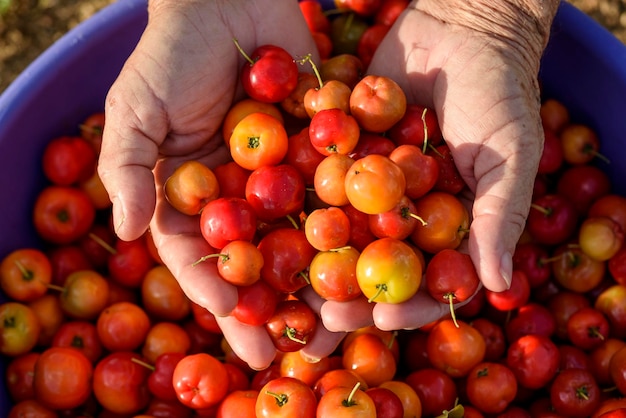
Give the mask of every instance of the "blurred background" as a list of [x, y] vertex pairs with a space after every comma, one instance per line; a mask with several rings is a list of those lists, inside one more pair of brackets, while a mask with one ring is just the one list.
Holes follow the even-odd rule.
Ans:
[[[42, 52], [56, 40], [69, 30], [102, 8], [114, 2], [116, 0], [0, 0], [0, 94], [14, 80], [16, 76]], [[626, 44], [626, 0], [567, 0], [596, 20], [614, 34], [617, 38]]]

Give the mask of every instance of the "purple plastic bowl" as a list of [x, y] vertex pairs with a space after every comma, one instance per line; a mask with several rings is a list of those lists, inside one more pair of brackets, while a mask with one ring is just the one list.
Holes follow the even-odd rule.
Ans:
[[[31, 209], [37, 193], [45, 183], [40, 164], [42, 151], [48, 141], [57, 135], [77, 133], [77, 124], [91, 113], [102, 110], [106, 92], [139, 39], [147, 21], [146, 0], [118, 0], [72, 30], [33, 62], [0, 97], [0, 187], [6, 203], [0, 206], [0, 259], [17, 247], [38, 245], [38, 240], [31, 224]], [[546, 95], [562, 100], [570, 109], [573, 119], [588, 124], [597, 131], [602, 142], [601, 152], [610, 157], [612, 162], [604, 167], [613, 179], [616, 193], [626, 194], [626, 183], [618, 180], [626, 177], [626, 154], [623, 150], [626, 125], [623, 114], [626, 107], [626, 47], [609, 32], [565, 1], [559, 10], [542, 66], [541, 77]], [[6, 390], [4, 376], [7, 360], [0, 357], [0, 417], [7, 416], [11, 405]], [[0, 293], [0, 301], [6, 300]]]

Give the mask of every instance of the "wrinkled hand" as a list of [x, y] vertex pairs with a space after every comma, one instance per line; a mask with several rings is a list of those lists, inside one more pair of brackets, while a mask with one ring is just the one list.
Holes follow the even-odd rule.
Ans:
[[[233, 41], [235, 37], [246, 52], [264, 44], [278, 44], [295, 56], [302, 56], [316, 49], [296, 2], [282, 2], [279, 8], [273, 0], [250, 1], [150, 1], [148, 25], [140, 41], [109, 92], [106, 101], [106, 124], [98, 171], [113, 203], [113, 216], [116, 233], [123, 240], [137, 239], [149, 226], [161, 257], [191, 300], [205, 307], [215, 314], [227, 340], [237, 354], [254, 368], [265, 368], [274, 359], [275, 349], [264, 328], [244, 325], [227, 316], [237, 302], [237, 290], [219, 277], [214, 265], [204, 262], [192, 268], [192, 263], [208, 253], [209, 247], [201, 235], [198, 219], [177, 213], [163, 198], [163, 183], [178, 165], [187, 160], [200, 160], [211, 168], [228, 160], [228, 153], [219, 134], [221, 122], [230, 106], [243, 96], [238, 89], [238, 73], [244, 62]], [[329, 334], [320, 326], [317, 337], [306, 347], [312, 357], [319, 357], [334, 349], [342, 334]]]
[[[475, 264], [483, 285], [488, 289], [498, 291], [508, 288], [512, 272], [512, 254], [523, 229], [531, 201], [535, 174], [542, 151], [543, 133], [539, 116], [539, 93], [536, 81], [539, 57], [529, 61], [525, 46], [512, 44], [469, 27], [444, 23], [421, 11], [410, 9], [398, 20], [377, 51], [367, 73], [387, 76], [399, 83], [407, 95], [408, 101], [433, 108], [438, 116], [443, 135], [451, 149], [454, 160], [470, 191], [467, 201], [473, 204], [471, 208], [472, 220], [466, 249]], [[368, 317], [354, 315], [355, 310], [371, 311], [369, 321], [386, 330], [420, 327], [449, 313], [448, 305], [436, 302], [422, 291], [413, 298], [400, 305], [378, 304], [369, 307], [361, 300], [344, 304], [326, 302], [321, 310], [324, 323], [331, 329], [351, 330], [368, 324]]]

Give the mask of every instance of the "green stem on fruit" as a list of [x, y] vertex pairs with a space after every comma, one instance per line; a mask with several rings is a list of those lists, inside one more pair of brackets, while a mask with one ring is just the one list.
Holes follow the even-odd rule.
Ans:
[[532, 208], [539, 211], [540, 212], [544, 215], [548, 216], [551, 215], [552, 211], [551, 208], [546, 208], [542, 206], [533, 203], [531, 204], [531, 208]]
[[293, 217], [294, 216], [288, 215], [286, 217], [296, 230], [299, 230], [300, 228], [300, 226]]
[[611, 386], [609, 387], [601, 388], [601, 391], [604, 393], [609, 393], [618, 390], [617, 386]]
[[371, 303], [383, 292], [387, 291], [387, 287], [386, 284], [377, 284], [376, 287], [377, 291], [373, 296], [368, 299], [368, 302]]
[[296, 337], [297, 330], [295, 328], [291, 327], [286, 327], [283, 334], [285, 336], [289, 339], [295, 342], [299, 343], [303, 345], [306, 345], [306, 341], [302, 339]]
[[443, 298], [449, 302], [451, 317], [453, 322], [457, 329], [458, 327], [459, 329], [459, 325], [456, 318], [454, 306], [454, 300], [455, 296], [454, 293], [448, 293], [443, 295]]
[[28, 281], [33, 280], [34, 276], [33, 272], [25, 267], [21, 261], [15, 259], [14, 263], [17, 267], [21, 274], [23, 279]]
[[266, 391], [265, 393], [275, 398], [278, 406], [281, 407], [285, 405], [288, 402], [289, 398], [286, 394], [280, 394], [270, 391]]
[[600, 332], [599, 327], [595, 326], [593, 326], [588, 328], [588, 336], [592, 338], [597, 338], [603, 341], [605, 340], [605, 336]]
[[459, 402], [457, 397], [455, 404], [453, 408], [449, 410], [445, 410], [438, 416], [435, 418], [460, 418], [464, 417], [464, 408]]
[[246, 139], [248, 139], [247, 148], [250, 149], [255, 149], [259, 148], [260, 144], [260, 137], [258, 136], [250, 136]]
[[155, 366], [148, 363], [138, 358], [134, 357], [132, 357], [131, 360], [131, 362], [138, 364], [152, 371], [156, 370]]
[[429, 142], [428, 141], [427, 146], [430, 149], [437, 155], [441, 158], [443, 158], [444, 157], [442, 153], [437, 150], [437, 148]]
[[575, 392], [575, 396], [580, 399], [587, 400], [589, 400], [589, 395], [588, 388], [585, 386], [581, 386], [583, 387], [576, 388]]
[[608, 164], [610, 164], [610, 159], [609, 161], [608, 157], [601, 153], [596, 150], [593, 145], [587, 145], [589, 146], [585, 147], [583, 151], [599, 159]]
[[352, 389], [349, 394], [347, 398], [342, 401], [342, 406], [348, 407], [356, 405], [356, 403], [353, 399], [356, 392], [359, 388], [360, 386], [360, 382], [357, 382]]
[[298, 61], [302, 66], [303, 65], [307, 62], [309, 62], [316, 77], [319, 85], [318, 90], [325, 86], [318, 68], [312, 59], [312, 54], [308, 54]]
[[396, 340], [398, 333], [397, 331], [393, 331], [391, 334], [390, 338], [386, 345], [389, 349], [392, 349], [393, 345]]
[[98, 235], [93, 233], [89, 233], [88, 236], [97, 243], [101, 246], [108, 252], [112, 255], [116, 255], [117, 254], [117, 250], [101, 238]]
[[565, 253], [561, 253], [561, 254], [555, 256], [544, 258], [543, 258], [540, 260], [542, 265], [543, 265], [557, 261], [558, 261], [562, 258]]
[[466, 234], [470, 232], [470, 229], [467, 227], [458, 226], [460, 227], [458, 228], [457, 232], [461, 233]]
[[71, 347], [82, 349], [85, 348], [85, 344], [83, 338], [77, 335], [75, 335], [72, 339], [71, 343], [70, 344]]
[[310, 279], [306, 271], [301, 271], [299, 274], [305, 281], [307, 284], [311, 284]]
[[255, 61], [247, 54], [246, 53], [240, 45], [237, 39], [233, 37], [233, 41], [238, 50], [244, 58], [248, 61], [250, 65], [254, 65]]
[[64, 292], [65, 290], [65, 288], [61, 286], [49, 283], [47, 286], [49, 289], [54, 290], [61, 292]]
[[214, 254], [210, 254], [203, 256], [199, 259], [192, 263], [192, 267], [194, 267], [199, 264], [209, 259], [214, 258], [223, 257], [224, 261], [228, 259], [230, 255], [226, 254], [218, 253], [212, 253]]
[[92, 133], [93, 134], [100, 135], [103, 133], [103, 129], [101, 127], [89, 126], [84, 124], [80, 124], [78, 129], [82, 132]]

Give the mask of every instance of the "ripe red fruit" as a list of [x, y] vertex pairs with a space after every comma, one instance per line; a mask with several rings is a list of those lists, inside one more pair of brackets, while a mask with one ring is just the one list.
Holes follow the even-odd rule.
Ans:
[[94, 149], [88, 141], [79, 136], [61, 136], [50, 141], [44, 151], [42, 158], [42, 167], [45, 175], [53, 184], [63, 186], [69, 186], [85, 180], [89, 178], [94, 172], [96, 165], [96, 154]]
[[529, 233], [536, 242], [547, 245], [556, 245], [562, 243], [573, 235], [577, 226], [578, 214], [574, 206], [566, 197], [556, 194], [548, 194], [538, 198], [533, 201], [528, 217], [526, 225]]
[[256, 234], [257, 222], [256, 212], [249, 202], [244, 199], [235, 197], [222, 197], [208, 203], [204, 208], [201, 214], [200, 222], [202, 235], [209, 244], [216, 249], [221, 249], [229, 242], [236, 240], [252, 240]]
[[518, 270], [514, 270], [512, 275], [510, 288], [504, 291], [496, 292], [486, 289], [485, 294], [488, 303], [500, 311], [509, 311], [521, 307], [527, 302], [530, 297], [530, 288], [526, 274]]
[[280, 47], [275, 45], [263, 45], [258, 47], [248, 56], [240, 49], [247, 61], [243, 65], [240, 75], [241, 82], [247, 95], [256, 100], [268, 103], [277, 103], [285, 100], [297, 85], [298, 81], [298, 66], [293, 58], [287, 51]]
[[305, 180], [297, 169], [287, 164], [281, 164], [274, 166], [263, 166], [253, 171], [248, 178], [245, 191], [246, 199], [253, 208], [258, 218], [265, 221], [273, 221], [288, 215], [298, 214], [304, 208], [305, 188]]
[[549, 337], [541, 335], [530, 334], [521, 337], [511, 343], [507, 349], [506, 364], [513, 372], [517, 379], [518, 384], [529, 389], [538, 389], [543, 387], [555, 377], [560, 363], [560, 354], [557, 346]]
[[456, 321], [455, 317], [453, 304], [465, 301], [473, 295], [477, 290], [480, 284], [480, 280], [470, 256], [453, 249], [444, 249], [434, 255], [427, 265], [424, 277], [428, 293], [436, 300], [443, 303], [449, 304], [453, 320]]
[[265, 326], [274, 344], [279, 351], [288, 352], [297, 351], [301, 349], [305, 346], [315, 330], [317, 322], [317, 317], [307, 303], [299, 300], [285, 300], [278, 303], [274, 312], [265, 324]]

